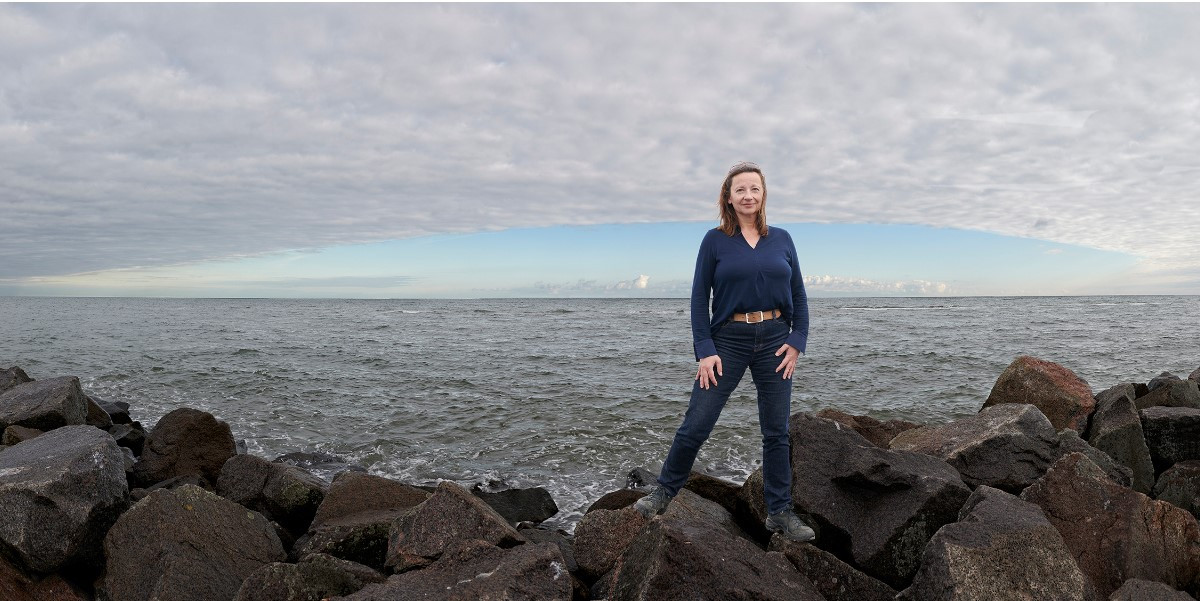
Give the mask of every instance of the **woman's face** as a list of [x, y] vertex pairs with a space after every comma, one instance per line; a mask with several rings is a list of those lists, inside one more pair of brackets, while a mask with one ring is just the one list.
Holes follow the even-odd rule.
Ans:
[[762, 206], [763, 188], [761, 176], [754, 172], [744, 172], [734, 176], [731, 183], [729, 203], [733, 206], [739, 217], [752, 218], [756, 215]]

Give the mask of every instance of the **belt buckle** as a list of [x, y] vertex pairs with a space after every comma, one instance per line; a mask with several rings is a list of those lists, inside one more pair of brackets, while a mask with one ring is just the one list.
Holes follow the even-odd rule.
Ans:
[[764, 321], [765, 317], [764, 312], [760, 310], [756, 312], [759, 314], [759, 321], [750, 321], [750, 317], [753, 313], [751, 312], [746, 313], [747, 323], [760, 323]]

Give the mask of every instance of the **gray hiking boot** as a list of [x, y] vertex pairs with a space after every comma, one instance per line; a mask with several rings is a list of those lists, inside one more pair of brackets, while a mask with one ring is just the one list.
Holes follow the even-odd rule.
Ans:
[[641, 514], [648, 519], [663, 513], [672, 499], [668, 494], [665, 488], [660, 485], [654, 488], [650, 493], [641, 498], [634, 504], [634, 508]]
[[787, 539], [798, 542], [808, 542], [815, 539], [815, 532], [809, 527], [796, 515], [792, 509], [787, 509], [781, 512], [769, 515], [765, 521], [765, 525], [768, 531], [781, 533]]

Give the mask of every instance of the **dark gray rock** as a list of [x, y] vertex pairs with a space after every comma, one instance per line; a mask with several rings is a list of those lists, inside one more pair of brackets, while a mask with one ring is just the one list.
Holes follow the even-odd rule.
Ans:
[[139, 501], [147, 496], [151, 493], [157, 490], [174, 490], [186, 485], [197, 486], [203, 488], [207, 487], [207, 482], [203, 477], [198, 474], [186, 474], [158, 482], [147, 488], [137, 488], [131, 489], [130, 493], [131, 499], [135, 502]]
[[5, 428], [0, 436], [0, 442], [7, 446], [15, 445], [43, 434], [43, 431], [37, 429], [14, 425]]
[[1151, 379], [1147, 384], [1147, 393], [1152, 392], [1163, 386], [1169, 385], [1182, 379], [1169, 372], [1164, 371], [1157, 376]]
[[1154, 468], [1144, 436], [1140, 417], [1134, 402], [1135, 390], [1133, 384], [1120, 384], [1097, 395], [1097, 407], [1092, 418], [1088, 439], [1089, 444], [1131, 470], [1132, 488], [1143, 493], [1148, 493], [1154, 482]]
[[88, 394], [89, 399], [97, 405], [108, 414], [113, 424], [128, 424], [132, 423], [129, 413], [130, 404], [123, 401], [108, 401], [102, 398]]
[[512, 524], [523, 522], [539, 523], [554, 516], [559, 510], [551, 495], [546, 489], [539, 487], [520, 489], [511, 489], [495, 492], [488, 492], [481, 489], [476, 485], [470, 492], [481, 499]]
[[335, 455], [319, 452], [294, 452], [278, 456], [272, 461], [297, 467], [305, 471], [318, 476], [327, 482], [331, 482], [342, 472], [351, 471], [366, 473], [365, 469], [360, 466], [350, 464], [344, 459]]
[[0, 372], [0, 394], [20, 384], [33, 381], [21, 368], [15, 366], [6, 369]]
[[295, 556], [302, 557], [311, 553], [321, 552], [383, 570], [386, 556], [388, 535], [392, 522], [413, 507], [425, 501], [429, 496], [428, 492], [397, 481], [356, 471], [344, 471], [335, 477], [314, 517], [308, 533], [295, 543]]
[[273, 563], [262, 567], [244, 580], [234, 601], [321, 601], [335, 596], [352, 594], [369, 584], [385, 582], [386, 576], [364, 565], [323, 554], [311, 554], [295, 564], [283, 563]]
[[1082, 433], [1086, 431], [1087, 421], [1095, 406], [1095, 399], [1087, 382], [1065, 367], [1055, 363], [1026, 356], [1020, 356], [1011, 363], [998, 379], [982, 408], [1004, 403], [1025, 403], [1034, 405], [1049, 419], [1055, 431], [1068, 427]]
[[793, 478], [792, 497], [798, 510], [812, 515], [820, 525], [819, 545], [843, 558], [851, 558], [854, 566], [896, 588], [905, 587], [917, 569], [925, 545], [940, 527], [955, 520], [959, 509], [971, 492], [954, 468], [937, 458], [915, 452], [880, 449], [852, 430], [836, 422], [799, 413], [792, 416], [790, 428]]
[[1157, 469], [1162, 470], [1181, 461], [1200, 459], [1200, 409], [1158, 406], [1142, 410], [1140, 414], [1144, 436], [1152, 459]]
[[982, 601], [1043, 599], [1089, 601], [1096, 597], [1089, 581], [1080, 570], [1062, 537], [1037, 506], [996, 488], [980, 486], [964, 504], [959, 521], [942, 527], [926, 547], [920, 568], [912, 584], [899, 598], [908, 601]]
[[656, 484], [658, 475], [644, 468], [639, 467], [630, 471], [627, 475], [625, 484], [626, 488], [640, 488], [652, 486]]
[[1059, 531], [1081, 570], [1089, 578], [1100, 598], [1107, 598], [1128, 578], [1138, 578], [1163, 582], [1177, 588], [1194, 586], [1200, 573], [1200, 526], [1190, 513], [1114, 483], [1083, 454], [1073, 453], [1063, 457], [1041, 478], [1022, 493], [1021, 498], [1039, 506], [1052, 525]]
[[217, 481], [217, 493], [224, 497], [261, 513], [295, 533], [304, 533], [308, 528], [329, 487], [323, 480], [296, 467], [280, 463], [271, 462], [251, 455], [236, 455], [224, 463]]
[[101, 586], [101, 594], [111, 601], [146, 601], [159, 599], [177, 601], [231, 601], [246, 578], [264, 566], [285, 560], [286, 556], [275, 531], [263, 516], [193, 485], [186, 485], [174, 490], [156, 490], [124, 513], [109, 531], [103, 543], [108, 564]]
[[68, 582], [59, 575], [55, 574], [42, 578], [32, 578], [0, 556], [0, 598], [4, 601], [92, 601], [91, 596]]
[[1084, 454], [1106, 473], [1108, 477], [1118, 484], [1128, 487], [1132, 485], [1132, 470], [1115, 460], [1106, 453], [1090, 445], [1081, 438], [1078, 433], [1070, 429], [1064, 429], [1058, 433], [1058, 453], [1060, 457], [1069, 453], [1075, 452]]
[[136, 456], [140, 456], [144, 447], [145, 437], [145, 432], [139, 422], [134, 422], [130, 423], [119, 423], [109, 428], [109, 434], [116, 440], [118, 445], [124, 447], [129, 448]]
[[574, 545], [575, 557], [580, 569], [580, 576], [587, 582], [594, 582], [613, 569], [628, 547], [649, 521], [632, 508], [625, 508], [620, 510], [597, 510], [586, 514], [576, 527]]
[[1149, 392], [1145, 395], [1137, 398], [1135, 402], [1138, 409], [1144, 409], [1152, 407], [1184, 407], [1196, 409], [1200, 409], [1200, 390], [1196, 381], [1174, 379]]
[[631, 505], [647, 493], [641, 490], [629, 489], [621, 489], [615, 491], [609, 492], [593, 503], [586, 509], [585, 513], [589, 513], [600, 509], [609, 510], [617, 510]]
[[1200, 367], [1189, 374], [1188, 379], [1193, 381], [1200, 382]]
[[393, 524], [389, 532], [386, 566], [398, 572], [425, 566], [437, 559], [452, 543], [470, 540], [480, 540], [496, 546], [513, 546], [523, 542], [516, 530], [498, 513], [463, 487], [448, 481], [439, 484], [435, 492], [425, 501], [402, 514]]
[[[766, 530], [764, 522], [768, 514], [765, 502], [763, 472], [760, 466], [748, 477], [739, 491], [737, 504], [734, 512], [735, 520], [757, 541], [768, 541], [771, 537], [771, 533]], [[816, 532], [819, 539], [821, 534], [819, 527], [814, 520], [805, 520]]]
[[46, 431], [67, 425], [84, 425], [87, 412], [86, 401], [81, 389], [78, 378], [72, 375], [22, 383], [0, 394], [0, 431], [11, 425], [18, 425]]
[[790, 541], [778, 534], [771, 536], [769, 550], [783, 553], [796, 568], [798, 572], [809, 580], [826, 601], [892, 601], [898, 593], [886, 584], [856, 569], [842, 561], [832, 554], [808, 543], [799, 543]]
[[709, 475], [693, 471], [689, 476], [684, 488], [693, 492], [701, 497], [717, 503], [731, 513], [735, 511], [737, 506], [737, 499], [741, 486], [732, 482]]
[[146, 437], [142, 453], [134, 471], [134, 482], [137, 486], [144, 487], [175, 477], [194, 474], [203, 477], [206, 484], [205, 488], [212, 489], [225, 462], [236, 454], [234, 440], [228, 424], [203, 411], [185, 407], [174, 410], [162, 417]]
[[339, 601], [394, 601], [402, 599], [426, 599], [442, 601], [526, 600], [531, 601], [571, 601], [573, 588], [572, 577], [565, 567], [558, 547], [550, 543], [528, 544], [511, 549], [502, 549], [477, 540], [462, 540], [450, 545], [439, 560], [426, 568], [393, 575], [385, 583], [368, 585], [357, 593], [344, 597]]
[[84, 396], [86, 407], [86, 412], [85, 423], [103, 430], [109, 429], [114, 423], [110, 415], [98, 404], [90, 397], [85, 394]]
[[1194, 601], [1194, 597], [1182, 591], [1177, 590], [1160, 582], [1136, 579], [1128, 580], [1108, 598], [1108, 601]]
[[539, 543], [550, 542], [559, 547], [568, 570], [573, 574], [579, 571], [579, 567], [574, 555], [574, 544], [572, 536], [560, 530], [550, 530], [539, 527], [523, 527], [517, 527], [521, 538], [530, 543]]
[[848, 426], [878, 447], [883, 448], [889, 448], [890, 441], [899, 433], [921, 426], [918, 424], [902, 420], [894, 419], [882, 422], [869, 416], [856, 416], [831, 408], [826, 408], [815, 414], [819, 417], [833, 420]]
[[1190, 460], [1176, 463], [1161, 474], [1153, 489], [1153, 497], [1158, 500], [1165, 501], [1188, 511], [1194, 516], [1200, 518], [1200, 460]]
[[100, 557], [100, 543], [106, 531], [126, 507], [128, 494], [122, 454], [111, 437], [94, 427], [80, 425], [62, 427], [0, 452], [0, 548], [6, 548], [30, 570], [41, 573], [54, 572], [71, 564], [94, 565]]

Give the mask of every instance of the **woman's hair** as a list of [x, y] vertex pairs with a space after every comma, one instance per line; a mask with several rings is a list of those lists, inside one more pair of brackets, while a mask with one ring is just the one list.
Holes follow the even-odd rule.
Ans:
[[758, 174], [762, 183], [762, 201], [755, 217], [756, 227], [760, 236], [766, 236], [768, 232], [765, 214], [765, 206], [767, 198], [767, 187], [765, 181], [765, 177], [757, 164], [749, 162], [740, 162], [731, 167], [722, 185], [718, 201], [720, 221], [719, 229], [730, 237], [739, 232], [738, 218], [734, 207], [730, 204], [732, 179], [738, 174], [750, 172]]

